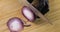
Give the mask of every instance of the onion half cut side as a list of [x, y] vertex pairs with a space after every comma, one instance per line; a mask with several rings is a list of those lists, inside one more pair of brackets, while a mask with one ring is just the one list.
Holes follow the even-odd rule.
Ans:
[[15, 32], [22, 31], [24, 27], [24, 25], [21, 19], [16, 17], [9, 19], [7, 23], [8, 28], [11, 32]]
[[29, 7], [25, 6], [22, 8], [22, 13], [25, 18], [32, 22], [33, 21], [35, 20], [35, 15], [31, 9]]

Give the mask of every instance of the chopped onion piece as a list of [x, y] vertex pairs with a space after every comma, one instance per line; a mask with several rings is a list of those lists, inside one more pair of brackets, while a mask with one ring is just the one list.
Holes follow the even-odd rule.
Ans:
[[20, 19], [16, 17], [9, 19], [9, 22], [8, 20], [7, 25], [9, 29], [11, 32], [15, 32], [22, 31], [24, 27], [24, 25], [21, 19]]
[[22, 13], [24, 16], [26, 18], [30, 21], [34, 21], [35, 17], [33, 11], [29, 8], [26, 6], [25, 5], [22, 9]]

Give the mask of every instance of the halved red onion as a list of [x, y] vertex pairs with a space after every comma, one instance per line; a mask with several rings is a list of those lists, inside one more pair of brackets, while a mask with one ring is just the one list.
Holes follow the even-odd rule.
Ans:
[[25, 6], [22, 8], [22, 13], [24, 17], [30, 21], [34, 21], [35, 17], [33, 12], [29, 7]]
[[24, 25], [21, 19], [16, 17], [9, 19], [7, 23], [7, 25], [9, 29], [11, 32], [15, 32], [22, 31], [24, 27]]

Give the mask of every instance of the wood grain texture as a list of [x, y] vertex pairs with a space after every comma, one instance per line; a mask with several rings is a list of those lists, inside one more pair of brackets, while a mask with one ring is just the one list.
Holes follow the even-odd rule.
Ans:
[[[38, 19], [33, 23], [30, 23], [33, 25], [29, 27], [25, 27], [23, 31], [21, 32], [60, 32], [60, 0], [49, 0], [50, 11], [45, 15], [49, 20], [50, 21], [54, 24], [52, 25], [51, 25], [43, 21]], [[24, 5], [22, 5], [16, 0], [0, 0], [0, 32], [9, 32], [9, 29], [8, 29], [6, 24], [9, 19], [13, 17], [18, 17], [26, 21], [28, 20], [24, 18], [24, 17], [21, 13], [22, 10], [21, 10], [23, 6]]]

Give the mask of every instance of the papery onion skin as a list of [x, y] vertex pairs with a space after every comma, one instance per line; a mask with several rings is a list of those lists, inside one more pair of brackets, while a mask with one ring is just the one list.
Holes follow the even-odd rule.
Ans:
[[[29, 7], [25, 6], [22, 8], [22, 13], [24, 17], [28, 20], [32, 22], [36, 19], [36, 17], [34, 13]], [[33, 18], [32, 16], [33, 19], [28, 19], [28, 16], [27, 18], [25, 14], [24, 16], [24, 10], [25, 8], [29, 10], [32, 14]]]
[[[8, 28], [10, 31], [11, 32], [15, 32], [22, 31], [24, 29], [24, 25], [21, 19], [17, 17], [12, 17], [14, 18], [9, 19], [7, 23]], [[17, 20], [19, 22], [19, 26], [20, 25], [18, 30], [17, 31], [13, 30], [11, 29], [13, 28], [10, 28], [11, 23], [15, 20]]]

